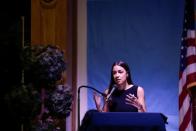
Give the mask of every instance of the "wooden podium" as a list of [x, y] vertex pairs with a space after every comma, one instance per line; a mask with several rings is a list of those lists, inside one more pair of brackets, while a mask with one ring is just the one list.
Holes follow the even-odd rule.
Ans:
[[112, 112], [104, 113], [96, 112], [92, 114], [91, 115], [90, 121], [86, 129], [86, 131], [166, 131], [165, 124], [167, 120], [167, 117], [160, 113], [142, 113], [124, 112]]

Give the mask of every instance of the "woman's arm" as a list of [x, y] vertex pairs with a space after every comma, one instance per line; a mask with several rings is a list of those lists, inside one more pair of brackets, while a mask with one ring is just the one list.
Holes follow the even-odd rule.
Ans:
[[[104, 97], [104, 104], [102, 110], [102, 112], [108, 112], [108, 102], [106, 102], [106, 97]], [[108, 89], [106, 89], [104, 93], [107, 94], [108, 94]]]
[[93, 94], [93, 98], [97, 109], [100, 113], [102, 109], [101, 104], [101, 96], [99, 95], [95, 92]]
[[138, 99], [137, 99], [139, 107], [138, 106], [138, 111], [141, 112], [146, 112], [146, 107], [145, 100], [144, 89], [142, 87], [138, 87], [137, 93]]
[[[103, 102], [104, 100], [103, 105], [102, 107], [101, 102], [102, 97], [95, 92], [94, 92], [93, 96], [97, 110], [100, 112], [107, 112], [108, 110], [108, 105], [106, 101], [105, 97], [103, 97]], [[106, 90], [105, 93], [106, 95], [108, 92], [108, 90]]]

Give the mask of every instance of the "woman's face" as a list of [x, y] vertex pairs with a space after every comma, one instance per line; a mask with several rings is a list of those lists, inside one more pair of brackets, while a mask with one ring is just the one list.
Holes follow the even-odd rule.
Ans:
[[113, 67], [113, 72], [112, 70], [114, 80], [115, 82], [118, 86], [125, 85], [127, 82], [127, 75], [128, 75], [126, 71], [123, 67], [116, 65]]

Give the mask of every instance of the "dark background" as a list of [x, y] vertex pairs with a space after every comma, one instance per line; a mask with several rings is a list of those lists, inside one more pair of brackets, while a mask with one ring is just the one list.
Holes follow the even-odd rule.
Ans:
[[11, 112], [10, 111], [8, 107], [8, 103], [5, 100], [5, 95], [8, 93], [19, 84], [20, 84], [21, 80], [21, 64], [20, 55], [22, 47], [22, 17], [24, 17], [24, 27], [25, 25], [24, 32], [25, 36], [24, 40], [27, 44], [30, 40], [30, 8], [31, 10], [30, 3], [32, 1], [26, 0], [8, 0], [4, 1], [1, 1], [0, 8], [0, 62], [0, 100], [1, 108], [0, 106], [1, 122], [1, 128], [4, 129], [8, 130], [12, 130], [14, 129], [15, 131], [20, 129], [20, 125], [18, 125], [17, 121], [17, 117]]

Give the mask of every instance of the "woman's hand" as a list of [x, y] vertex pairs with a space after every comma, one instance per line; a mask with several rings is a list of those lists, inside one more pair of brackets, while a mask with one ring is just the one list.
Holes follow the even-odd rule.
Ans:
[[137, 110], [141, 110], [143, 108], [141, 103], [139, 101], [137, 97], [136, 98], [133, 94], [130, 94], [126, 95], [125, 101], [126, 99], [126, 104], [132, 105], [136, 107], [137, 108], [139, 109]]
[[93, 94], [93, 98], [95, 102], [97, 110], [99, 111], [103, 110], [101, 108], [101, 96], [99, 95], [95, 92]]

